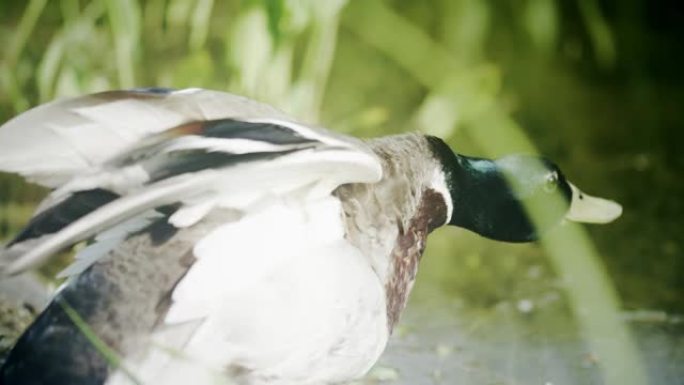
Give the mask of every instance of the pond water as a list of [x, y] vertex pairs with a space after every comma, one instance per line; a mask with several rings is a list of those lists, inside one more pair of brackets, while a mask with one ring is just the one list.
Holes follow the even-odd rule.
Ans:
[[[474, 304], [437, 286], [434, 281], [423, 284], [405, 312], [401, 323], [380, 362], [369, 375], [363, 384], [392, 384], [419, 385], [448, 384], [493, 385], [535, 384], [544, 385], [603, 384], [601, 359], [584, 340], [570, 311], [562, 291], [552, 287], [552, 277], [540, 272], [539, 267], [533, 267], [531, 276], [519, 277], [519, 285], [527, 287], [512, 290], [490, 305]], [[625, 312], [620, 315], [626, 321], [639, 348], [642, 362], [651, 384], [675, 385], [684, 383], [684, 318], [659, 311], [642, 310]], [[524, 298], [519, 295], [522, 290], [527, 294]]]
[[[395, 336], [380, 363], [368, 377], [367, 384], [381, 383], [422, 385], [443, 384], [493, 385], [518, 384], [560, 385], [565, 384], [602, 384], [600, 358], [593, 354], [572, 329], [570, 324], [565, 330], [557, 324], [552, 326], [542, 317], [520, 311], [520, 304], [506, 303], [488, 311], [466, 311], [458, 305], [445, 301], [440, 304], [417, 304], [407, 311], [403, 326], [406, 330]], [[684, 324], [681, 319], [656, 319], [629, 323], [639, 344], [652, 384], [684, 384]]]
[[[544, 385], [605, 384], [603, 364], [606, 360], [592, 348], [569, 301], [568, 290], [550, 264], [545, 251], [539, 245], [514, 245], [489, 241], [459, 230], [448, 229], [434, 234], [421, 265], [415, 290], [399, 326], [381, 360], [363, 383], [421, 385], [444, 384], [491, 385], [539, 384]], [[623, 306], [618, 318], [625, 323], [636, 345], [638, 360], [650, 384], [675, 385], [684, 384], [684, 318], [676, 312], [644, 307], [663, 300], [656, 295], [659, 291], [654, 284], [654, 298], [639, 309], [633, 299], [629, 308]], [[625, 282], [618, 278], [613, 282], [618, 285]], [[590, 234], [599, 227], [588, 227]], [[618, 358], [617, 365], [627, 365]]]

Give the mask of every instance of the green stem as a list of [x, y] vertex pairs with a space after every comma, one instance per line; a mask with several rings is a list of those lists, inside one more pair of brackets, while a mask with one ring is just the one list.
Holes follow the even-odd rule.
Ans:
[[14, 38], [11, 43], [6, 58], [6, 63], [10, 68], [16, 63], [28, 40], [33, 31], [38, 20], [48, 0], [30, 0], [18, 26], [14, 35]]
[[335, 15], [323, 20], [314, 20], [312, 24], [312, 32], [303, 61], [302, 69], [300, 75], [299, 86], [305, 88], [304, 99], [301, 105], [301, 116], [305, 116], [313, 121], [317, 121], [330, 71], [335, 53], [339, 20], [339, 15]]
[[127, 378], [137, 385], [142, 385], [142, 382], [136, 378], [134, 374], [124, 366], [121, 358], [117, 352], [111, 348], [101, 339], [100, 339], [83, 318], [81, 318], [77, 311], [63, 298], [58, 296], [55, 300], [70, 319], [86, 338], [105, 359], [111, 366], [120, 370], [125, 374]]
[[120, 86], [124, 88], [130, 88], [135, 85], [134, 56], [136, 45], [140, 40], [140, 11], [138, 3], [134, 0], [106, 0], [108, 14], [114, 40], [118, 75]]

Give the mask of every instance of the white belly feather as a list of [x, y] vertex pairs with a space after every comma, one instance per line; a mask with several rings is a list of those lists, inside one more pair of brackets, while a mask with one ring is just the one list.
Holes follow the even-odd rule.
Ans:
[[[173, 303], [155, 340], [144, 358], [134, 357], [126, 363], [128, 367], [143, 383], [204, 383], [197, 380], [204, 377], [212, 384], [226, 372], [239, 371], [246, 382], [252, 384], [315, 384], [336, 382], [349, 378], [351, 374], [363, 375], [377, 359], [386, 345], [388, 334], [384, 289], [366, 257], [344, 239], [341, 206], [336, 198], [329, 196], [315, 201], [277, 201], [236, 221], [220, 226], [197, 243], [194, 249], [197, 260], [173, 292]], [[124, 378], [119, 372], [108, 383], [116, 383]], [[179, 333], [168, 332], [177, 328]]]

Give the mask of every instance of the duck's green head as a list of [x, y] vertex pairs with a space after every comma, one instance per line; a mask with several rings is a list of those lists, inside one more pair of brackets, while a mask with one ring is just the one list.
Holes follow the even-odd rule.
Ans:
[[608, 223], [621, 215], [622, 207], [617, 203], [585, 194], [567, 180], [557, 165], [544, 158], [530, 155], [512, 155], [494, 160], [466, 156], [454, 153], [443, 141], [434, 138], [429, 139], [435, 153], [442, 163], [447, 187], [453, 204], [449, 224], [465, 228], [492, 239], [511, 242], [526, 242], [536, 240], [547, 230], [566, 220], [590, 223]]

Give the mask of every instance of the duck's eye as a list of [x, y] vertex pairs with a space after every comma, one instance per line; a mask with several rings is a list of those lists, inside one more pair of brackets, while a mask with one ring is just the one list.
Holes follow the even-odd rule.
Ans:
[[545, 192], [550, 193], [554, 192], [556, 189], [558, 185], [558, 175], [556, 172], [552, 172], [546, 179], [545, 183], [543, 187]]

